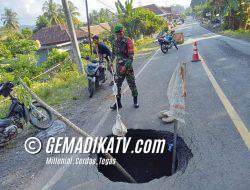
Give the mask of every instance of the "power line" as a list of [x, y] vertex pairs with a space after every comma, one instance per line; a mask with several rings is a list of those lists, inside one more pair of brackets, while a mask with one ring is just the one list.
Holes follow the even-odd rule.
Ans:
[[109, 5], [108, 5], [105, 3], [99, 0], [96, 0], [101, 3], [107, 7], [109, 7], [110, 8], [116, 12], [116, 10], [112, 7]]

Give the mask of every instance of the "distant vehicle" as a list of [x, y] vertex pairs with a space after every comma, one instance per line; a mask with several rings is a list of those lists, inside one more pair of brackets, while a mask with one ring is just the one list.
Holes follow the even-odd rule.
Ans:
[[88, 85], [89, 97], [91, 98], [93, 96], [95, 89], [99, 87], [99, 82], [102, 81], [104, 82], [106, 80], [105, 69], [104, 61], [102, 60], [99, 61], [95, 60], [89, 60], [91, 59], [87, 56], [86, 58], [89, 62], [86, 67], [86, 71], [88, 79]]
[[162, 37], [160, 37], [159, 36], [158, 41], [161, 47], [161, 51], [165, 54], [169, 52], [167, 51], [172, 48], [174, 45], [177, 50], [178, 50], [177, 44], [175, 40], [174, 39], [174, 31], [170, 31], [172, 32]]
[[3, 146], [8, 142], [17, 136], [18, 132], [18, 129], [23, 129], [24, 125], [28, 124], [29, 123], [34, 127], [41, 130], [45, 130], [49, 128], [52, 124], [52, 116], [51, 112], [44, 107], [38, 103], [34, 101], [30, 104], [28, 108], [10, 93], [12, 92], [14, 86], [11, 82], [8, 82], [0, 84], [0, 95], [4, 96], [5, 97], [9, 97], [11, 100], [11, 105], [9, 109], [9, 112], [6, 118], [0, 119], [0, 146]]

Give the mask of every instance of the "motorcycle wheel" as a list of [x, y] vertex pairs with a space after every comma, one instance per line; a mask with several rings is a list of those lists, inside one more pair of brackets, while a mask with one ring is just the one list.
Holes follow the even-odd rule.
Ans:
[[99, 82], [99, 77], [96, 77], [95, 83], [95, 87], [98, 88], [100, 87]]
[[52, 116], [51, 112], [44, 107], [40, 105], [36, 105], [37, 106], [34, 106], [37, 108], [29, 110], [30, 121], [31, 125], [38, 129], [43, 130], [45, 130], [52, 126], [53, 122], [52, 120]]
[[163, 44], [161, 44], [161, 50], [164, 54], [168, 53], [168, 50], [167, 45]]
[[88, 85], [89, 97], [92, 98], [94, 93], [95, 85], [95, 83], [90, 80], [88, 80]]

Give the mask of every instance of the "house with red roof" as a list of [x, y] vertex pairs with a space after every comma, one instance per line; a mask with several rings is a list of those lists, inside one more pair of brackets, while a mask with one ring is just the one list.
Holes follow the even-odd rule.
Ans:
[[[72, 52], [72, 48], [69, 33], [66, 27], [61, 25], [57, 25], [49, 27], [43, 28], [34, 33], [32, 37], [32, 40], [38, 40], [41, 46], [37, 53], [39, 57], [39, 59], [38, 64], [47, 60], [48, 55], [52, 48], [56, 48], [60, 50], [61, 51], [66, 51], [70, 53]], [[88, 41], [88, 34], [86, 31], [79, 29], [75, 29], [76, 33], [77, 39], [79, 43], [87, 43]]]

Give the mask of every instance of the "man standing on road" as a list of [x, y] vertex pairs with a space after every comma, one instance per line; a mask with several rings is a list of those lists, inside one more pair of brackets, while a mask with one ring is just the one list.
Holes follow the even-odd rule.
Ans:
[[116, 36], [116, 40], [114, 42], [112, 50], [112, 58], [115, 59], [116, 57], [116, 69], [115, 80], [118, 89], [117, 102], [118, 105], [116, 105], [116, 103], [110, 107], [112, 110], [116, 110], [117, 106], [118, 106], [118, 108], [122, 108], [121, 99], [121, 90], [122, 84], [125, 78], [126, 78], [128, 84], [132, 93], [135, 108], [139, 108], [138, 99], [137, 100], [138, 94], [137, 88], [136, 86], [134, 73], [132, 64], [133, 62], [134, 52], [134, 48], [133, 41], [129, 38], [124, 36], [124, 30], [122, 25], [121, 24], [117, 24], [114, 29], [114, 30]]
[[[109, 72], [110, 72], [112, 76], [113, 75], [111, 67], [112, 67], [111, 58], [111, 52], [109, 48], [103, 43], [99, 41], [99, 37], [98, 35], [94, 35], [92, 38], [94, 43], [96, 46], [96, 50], [97, 51], [93, 52], [98, 54], [100, 60], [103, 60], [105, 57], [107, 64], [107, 68]], [[112, 86], [113, 84], [113, 80], [112, 80], [109, 85]]]

